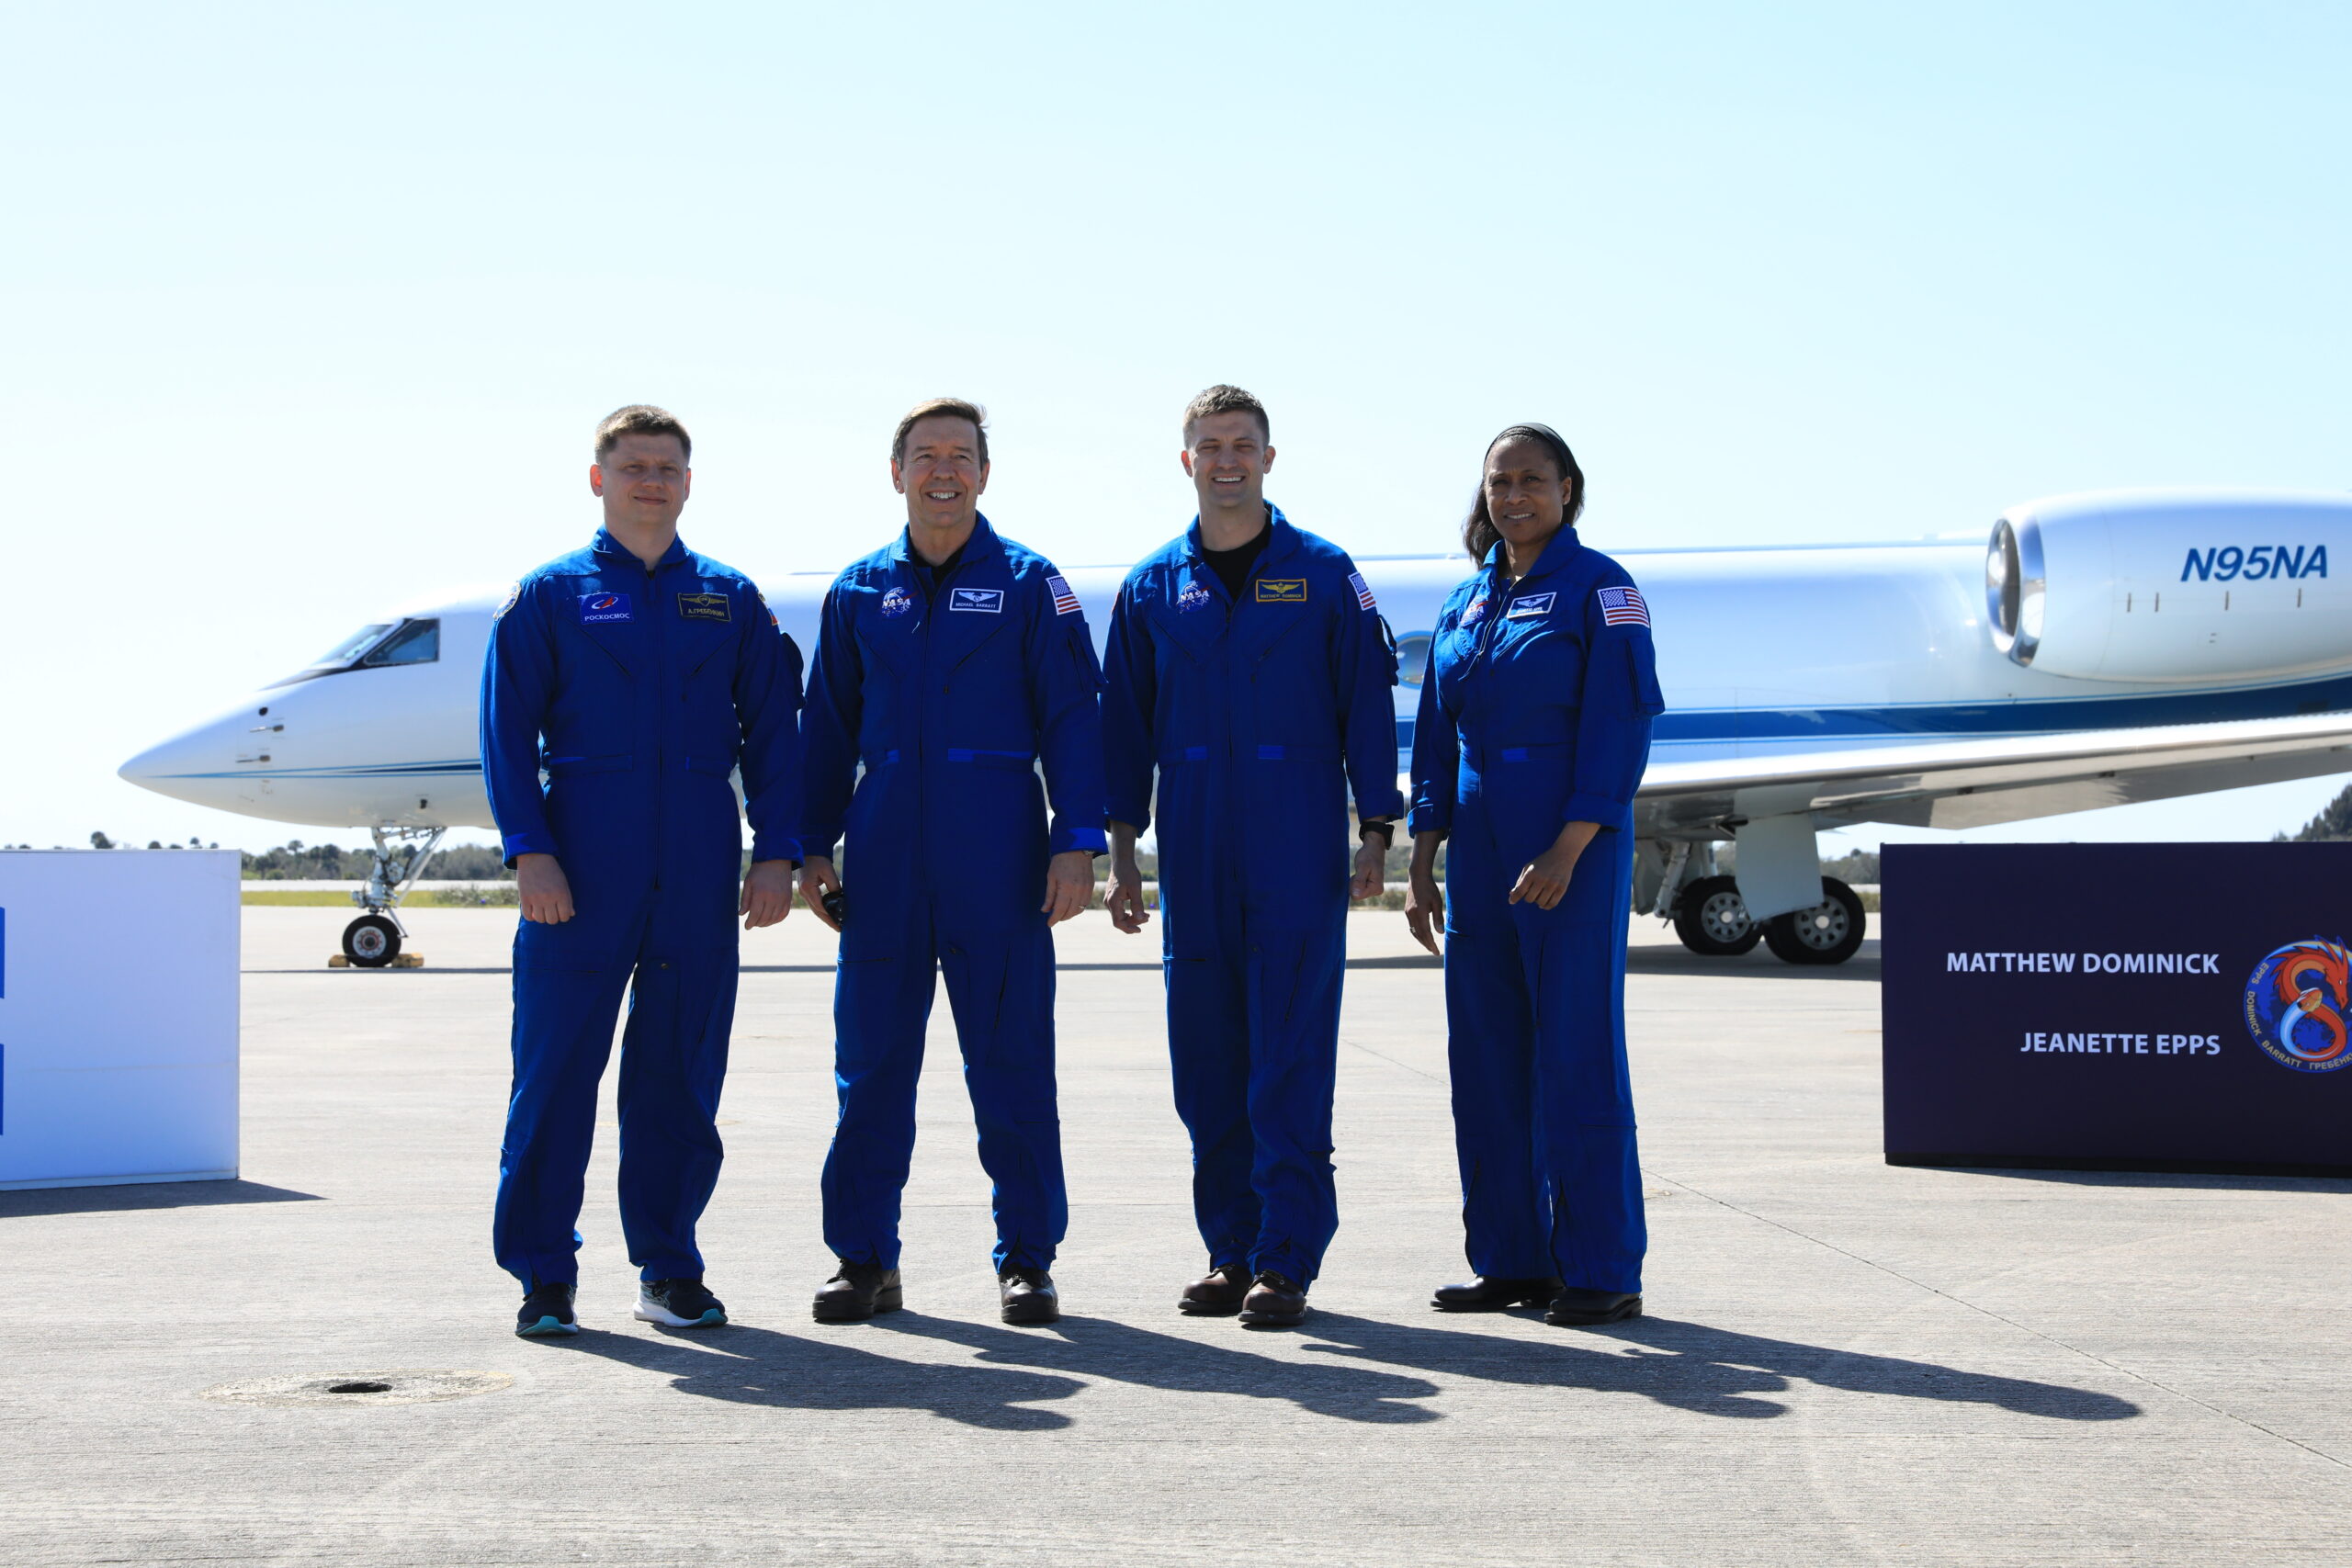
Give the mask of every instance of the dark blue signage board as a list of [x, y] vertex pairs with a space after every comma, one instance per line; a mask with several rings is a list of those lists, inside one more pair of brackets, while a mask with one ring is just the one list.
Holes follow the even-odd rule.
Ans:
[[2319, 843], [1890, 845], [1883, 850], [1883, 1026], [1885, 1154], [1890, 1164], [2352, 1176], [2352, 842]]

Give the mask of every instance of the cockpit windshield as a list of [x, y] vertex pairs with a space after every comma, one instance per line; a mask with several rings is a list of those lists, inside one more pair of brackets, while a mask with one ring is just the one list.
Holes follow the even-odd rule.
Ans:
[[323, 671], [345, 668], [355, 662], [391, 628], [390, 623], [366, 626], [308, 666], [305, 671]]
[[365, 626], [311, 664], [274, 684], [281, 686], [355, 670], [437, 662], [439, 655], [440, 621], [435, 617]]

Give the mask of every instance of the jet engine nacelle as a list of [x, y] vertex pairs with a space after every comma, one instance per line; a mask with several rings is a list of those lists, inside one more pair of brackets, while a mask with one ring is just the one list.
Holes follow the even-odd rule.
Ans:
[[2020, 666], [2063, 676], [2129, 682], [2201, 682], [2219, 678], [2265, 678], [2352, 670], [2352, 495], [2116, 492], [2052, 498], [2012, 508], [1995, 524], [1986, 562], [1986, 617], [1996, 647]]

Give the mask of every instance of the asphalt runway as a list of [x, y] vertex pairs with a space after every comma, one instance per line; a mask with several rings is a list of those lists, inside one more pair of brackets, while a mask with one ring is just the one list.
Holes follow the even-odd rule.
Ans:
[[[0, 1563], [475, 1564], [923, 1563], [1329, 1564], [1562, 1562], [1617, 1564], [2341, 1564], [2352, 1559], [2352, 1254], [2344, 1181], [1894, 1169], [1878, 1156], [1878, 944], [1834, 973], [1690, 958], [1640, 920], [1629, 998], [1653, 1242], [1645, 1319], [1592, 1332], [1427, 1310], [1430, 1288], [1463, 1275], [1438, 976], [1392, 912], [1355, 916], [1337, 1109], [1341, 1227], [1303, 1329], [1263, 1332], [1175, 1314], [1175, 1292], [1204, 1264], [1189, 1219], [1185, 1145], [1169, 1100], [1155, 937], [1123, 938], [1094, 912], [1064, 936], [1059, 1014], [1071, 1232], [1057, 1272], [1069, 1316], [1053, 1329], [1012, 1330], [996, 1322], [986, 1200], [944, 1000], [936, 1010], [906, 1224], [909, 1311], [863, 1325], [818, 1326], [806, 1300], [831, 1268], [817, 1225], [817, 1175], [831, 1122], [829, 935], [804, 913], [750, 940], [723, 1129], [730, 1153], [703, 1236], [732, 1326], [686, 1335], [639, 1325], [613, 1209], [609, 1109], [590, 1187], [579, 1338], [524, 1343], [510, 1334], [516, 1291], [490, 1261], [486, 1230], [506, 1077], [508, 910], [410, 913], [421, 971], [328, 971], [342, 911], [245, 909], [243, 1180], [0, 1194], [12, 1283], [0, 1326]], [[206, 1397], [223, 1384], [390, 1378], [391, 1395]], [[397, 1373], [485, 1373], [413, 1404]]]

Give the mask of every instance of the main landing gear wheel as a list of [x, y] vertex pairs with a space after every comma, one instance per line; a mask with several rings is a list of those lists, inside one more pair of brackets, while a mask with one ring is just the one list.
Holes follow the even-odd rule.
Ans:
[[394, 922], [383, 915], [368, 914], [356, 919], [345, 931], [342, 942], [344, 953], [354, 967], [388, 967], [398, 955], [401, 948], [401, 933]]
[[1839, 879], [1823, 877], [1825, 902], [1811, 908], [1774, 917], [1765, 924], [1764, 938], [1771, 952], [1785, 962], [1802, 965], [1831, 965], [1845, 963], [1859, 950], [1866, 935], [1867, 917], [1859, 896]]
[[1694, 881], [1682, 889], [1674, 923], [1678, 937], [1690, 951], [1704, 956], [1736, 956], [1751, 951], [1764, 936], [1763, 929], [1749, 917], [1732, 876], [1712, 876]]

